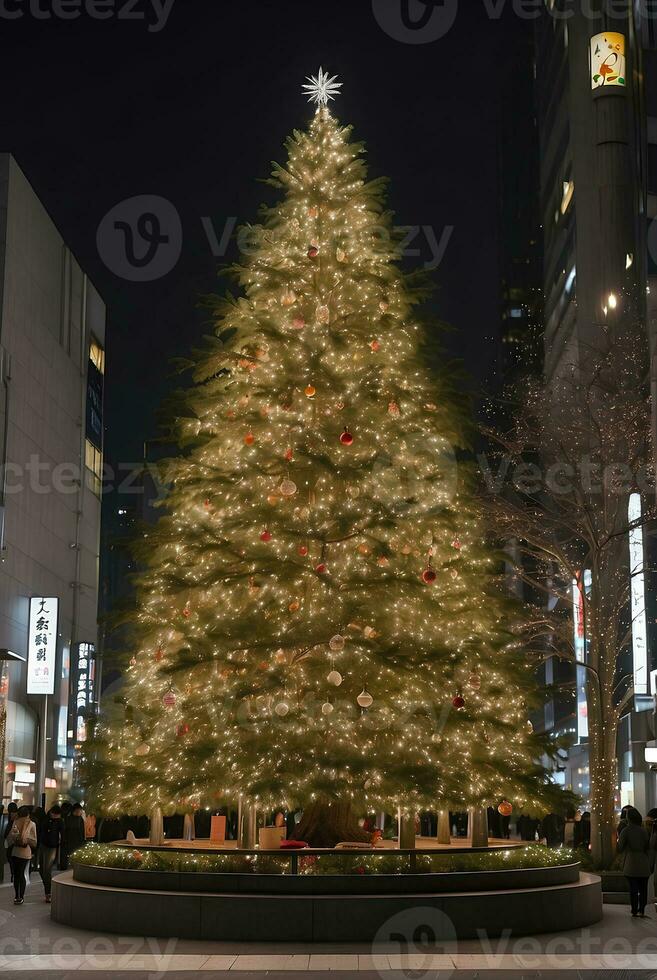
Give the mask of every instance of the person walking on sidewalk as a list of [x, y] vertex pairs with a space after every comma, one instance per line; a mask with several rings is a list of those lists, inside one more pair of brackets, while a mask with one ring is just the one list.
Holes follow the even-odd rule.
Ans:
[[60, 850], [64, 843], [64, 826], [61, 807], [55, 804], [48, 812], [41, 830], [39, 867], [44, 887], [45, 901], [49, 903], [51, 899], [51, 892], [52, 870]]
[[37, 846], [37, 835], [36, 826], [32, 820], [27, 806], [23, 806], [18, 811], [17, 817], [13, 822], [7, 837], [7, 844], [11, 849], [11, 859], [15, 896], [14, 905], [23, 905], [29, 867], [33, 853]]
[[625, 816], [627, 822], [621, 831], [618, 840], [617, 849], [619, 853], [624, 855], [623, 862], [623, 873], [629, 883], [632, 916], [645, 917], [645, 908], [647, 903], [648, 881], [650, 874], [650, 858], [649, 854], [650, 840], [649, 835], [642, 825], [642, 815], [633, 807], [628, 807]]
[[11, 862], [11, 847], [8, 842], [8, 837], [13, 823], [17, 817], [18, 809], [18, 805], [13, 801], [9, 803], [7, 810], [7, 821], [4, 830], [4, 838], [7, 862], [9, 863], [11, 880], [13, 881], [13, 866]]

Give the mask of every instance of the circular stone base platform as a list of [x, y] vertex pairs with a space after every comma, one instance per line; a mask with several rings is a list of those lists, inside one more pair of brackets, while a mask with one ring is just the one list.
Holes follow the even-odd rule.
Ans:
[[[535, 871], [494, 872], [494, 881], [486, 878], [489, 873], [470, 872], [473, 887], [469, 891], [437, 890], [426, 890], [427, 879], [450, 878], [446, 875], [393, 876], [417, 887], [415, 891], [386, 892], [386, 876], [373, 876], [379, 891], [346, 892], [344, 879], [340, 894], [295, 894], [293, 875], [282, 878], [293, 886], [288, 894], [279, 890], [268, 893], [252, 887], [254, 878], [271, 876], [235, 875], [230, 884], [222, 874], [214, 890], [193, 891], [195, 875], [176, 875], [189, 890], [177, 890], [180, 880], [167, 890], [146, 887], [146, 881], [129, 886], [131, 871], [111, 870], [113, 885], [92, 883], [93, 873], [111, 869], [84, 868], [85, 881], [75, 879], [71, 870], [53, 880], [51, 916], [56, 922], [78, 928], [127, 935], [230, 941], [269, 942], [392, 942], [402, 923], [410, 923], [410, 928], [430, 926], [437, 941], [474, 938], [483, 930], [491, 938], [507, 931], [516, 936], [572, 930], [594, 924], [602, 919], [602, 896], [600, 878], [570, 868], [549, 869], [562, 872], [560, 884], [538, 883]], [[499, 875], [513, 875], [504, 888]]]

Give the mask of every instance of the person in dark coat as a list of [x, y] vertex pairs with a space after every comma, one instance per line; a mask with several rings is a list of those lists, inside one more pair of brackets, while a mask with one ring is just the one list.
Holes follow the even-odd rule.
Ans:
[[63, 839], [60, 845], [57, 864], [58, 868], [63, 871], [68, 869], [68, 862], [69, 854], [68, 843], [66, 835], [66, 824], [72, 812], [72, 804], [68, 801], [64, 801], [61, 805], [61, 817], [64, 830]]
[[627, 823], [620, 832], [617, 847], [618, 852], [623, 855], [623, 873], [629, 883], [632, 916], [645, 917], [645, 907], [647, 903], [648, 881], [650, 873], [650, 858], [649, 854], [650, 840], [648, 833], [642, 825], [642, 816], [634, 807], [628, 807], [626, 814]]
[[[41, 807], [35, 807], [31, 813], [31, 817], [37, 829], [37, 841], [40, 841], [41, 831], [46, 819], [46, 811]], [[37, 845], [31, 863], [30, 872], [38, 870], [39, 862], [39, 849]]]
[[591, 814], [588, 810], [582, 814], [582, 818], [580, 824], [580, 846], [586, 850], [590, 850], [591, 838]]
[[45, 900], [48, 904], [51, 900], [51, 890], [52, 870], [57, 859], [58, 853], [64, 842], [64, 827], [61, 806], [55, 805], [48, 811], [46, 819], [43, 823], [39, 840], [40, 848], [39, 868], [44, 886]]
[[[5, 843], [10, 832], [13, 823], [17, 817], [18, 807], [15, 802], [9, 802], [7, 809], [7, 822], [5, 826], [3, 837], [4, 837]], [[10, 867], [10, 878], [13, 883], [13, 865], [11, 859], [11, 846], [4, 845], [6, 846], [6, 857]]]
[[550, 813], [543, 819], [539, 833], [545, 838], [548, 846], [553, 847], [558, 847], [564, 844], [564, 836], [565, 820], [559, 815], [554, 813]]
[[73, 855], [75, 851], [84, 845], [86, 840], [85, 831], [85, 824], [82, 814], [82, 808], [79, 804], [75, 804], [72, 809], [71, 813], [63, 817], [64, 829], [64, 836], [66, 847], [66, 852], [69, 857]]

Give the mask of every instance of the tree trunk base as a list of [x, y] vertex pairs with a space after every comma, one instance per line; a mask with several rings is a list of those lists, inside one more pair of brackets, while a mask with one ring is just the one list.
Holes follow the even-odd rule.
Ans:
[[300, 821], [290, 839], [304, 841], [314, 848], [330, 848], [341, 842], [371, 843], [371, 835], [360, 827], [349, 802], [338, 801], [331, 803], [317, 801], [305, 808]]

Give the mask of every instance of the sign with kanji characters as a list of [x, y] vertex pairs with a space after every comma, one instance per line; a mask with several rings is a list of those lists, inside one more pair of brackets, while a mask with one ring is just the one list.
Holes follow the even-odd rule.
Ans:
[[54, 694], [59, 598], [30, 598], [30, 608], [28, 641], [27, 694], [50, 695]]
[[89, 709], [93, 706], [95, 687], [95, 645], [90, 643], [82, 642], [75, 646], [71, 665], [70, 686], [70, 727], [75, 742], [80, 743], [86, 740], [87, 734], [87, 724]]

